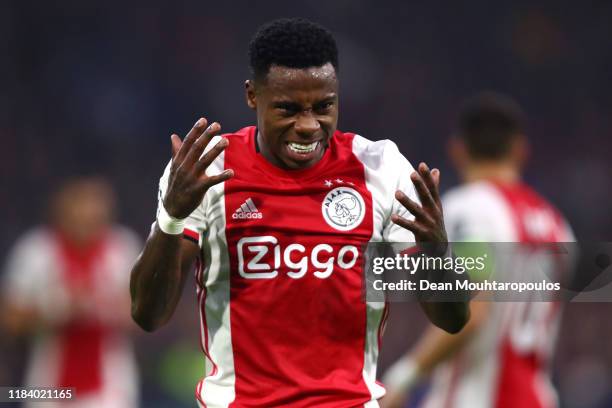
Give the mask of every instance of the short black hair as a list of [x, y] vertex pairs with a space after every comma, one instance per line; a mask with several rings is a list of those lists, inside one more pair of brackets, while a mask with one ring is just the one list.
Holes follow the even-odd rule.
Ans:
[[525, 127], [525, 115], [519, 104], [508, 96], [493, 92], [487, 91], [479, 93], [465, 101], [459, 114], [458, 123], [458, 135], [465, 143], [470, 156], [474, 159], [494, 160], [504, 158], [510, 151], [513, 141], [520, 135], [524, 133]]
[[276, 65], [291, 68], [301, 68], [318, 67], [330, 62], [338, 72], [338, 52], [335, 40], [331, 32], [319, 25], [303, 18], [284, 18], [272, 21], [260, 27], [249, 44], [249, 55], [251, 72], [254, 79], [264, 79], [272, 65]]

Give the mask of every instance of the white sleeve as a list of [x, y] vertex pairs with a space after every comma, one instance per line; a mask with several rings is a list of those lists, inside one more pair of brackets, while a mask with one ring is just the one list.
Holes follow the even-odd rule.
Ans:
[[391, 185], [388, 193], [392, 201], [391, 210], [386, 219], [383, 229], [383, 240], [387, 242], [415, 242], [414, 234], [410, 231], [392, 222], [390, 218], [391, 214], [396, 214], [411, 221], [415, 217], [394, 197], [395, 191], [399, 190], [403, 192], [412, 200], [420, 205], [420, 200], [417, 194], [413, 183], [410, 177], [415, 170], [408, 160], [399, 151], [395, 143], [388, 141], [383, 154], [383, 160], [388, 170], [389, 180], [383, 180]]
[[518, 238], [513, 222], [513, 216], [507, 205], [492, 188], [482, 182], [458, 187], [445, 194], [442, 198], [446, 231], [450, 242], [514, 242]]
[[55, 286], [53, 282], [54, 271], [52, 268], [54, 251], [51, 240], [46, 231], [42, 229], [37, 229], [27, 233], [17, 241], [9, 253], [3, 278], [3, 298], [14, 306], [27, 309], [34, 308], [43, 312], [54, 305], [49, 301], [55, 297], [52, 290]]
[[562, 219], [563, 228], [563, 242], [576, 242], [576, 237], [574, 233], [573, 229], [569, 223], [566, 219]]

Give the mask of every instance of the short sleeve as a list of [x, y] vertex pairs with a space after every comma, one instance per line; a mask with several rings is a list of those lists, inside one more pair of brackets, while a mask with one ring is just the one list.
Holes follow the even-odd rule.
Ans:
[[487, 253], [488, 255], [484, 262], [485, 267], [480, 270], [472, 269], [469, 273], [470, 279], [474, 281], [483, 281], [490, 278], [499, 265], [507, 263], [507, 254], [496, 251], [496, 246], [491, 243], [502, 242], [514, 242], [517, 238], [513, 222], [513, 216], [505, 203], [486, 183], [473, 183], [457, 187], [442, 196], [445, 224], [449, 241], [453, 243], [453, 250], [456, 256], [467, 258], [475, 258]]
[[[187, 218], [185, 222], [185, 227], [184, 236], [186, 239], [190, 239], [196, 242], [200, 242], [200, 238], [207, 227], [205, 213], [206, 215], [205, 206], [205, 199]], [[169, 162], [165, 169], [163, 174], [159, 181], [157, 215], [163, 205], [163, 199], [167, 191], [171, 162]]]
[[415, 243], [414, 233], [392, 222], [390, 218], [391, 214], [396, 214], [411, 221], [415, 217], [394, 197], [395, 191], [399, 190], [403, 192], [412, 200], [420, 204], [420, 200], [417, 194], [413, 183], [410, 176], [415, 170], [408, 160], [399, 151], [395, 143], [389, 141], [383, 153], [385, 165], [389, 167], [387, 174], [392, 175], [388, 181], [392, 184], [392, 188], [389, 192], [392, 202], [391, 207], [391, 211], [384, 225], [383, 232], [383, 240], [390, 243], [401, 242], [406, 242]]
[[476, 183], [455, 188], [442, 197], [445, 223], [449, 241], [454, 242], [512, 242], [517, 240], [516, 232], [513, 223], [513, 216], [504, 201], [487, 185], [483, 183]]
[[65, 298], [61, 292], [61, 288], [55, 282], [56, 271], [52, 267], [55, 254], [53, 243], [48, 231], [42, 228], [27, 233], [18, 240], [9, 253], [5, 267], [2, 286], [3, 292], [3, 298], [16, 307], [27, 309], [33, 308], [39, 312], [50, 316], [61, 310], [63, 306], [59, 304]]

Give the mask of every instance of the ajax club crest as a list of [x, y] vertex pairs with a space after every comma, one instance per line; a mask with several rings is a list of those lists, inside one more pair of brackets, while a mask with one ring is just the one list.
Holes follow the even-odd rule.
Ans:
[[365, 215], [365, 204], [363, 199], [359, 193], [355, 189], [347, 187], [338, 187], [328, 192], [323, 201], [322, 206], [322, 215], [328, 225], [335, 229], [342, 231], [348, 231], [353, 229], [360, 225]]

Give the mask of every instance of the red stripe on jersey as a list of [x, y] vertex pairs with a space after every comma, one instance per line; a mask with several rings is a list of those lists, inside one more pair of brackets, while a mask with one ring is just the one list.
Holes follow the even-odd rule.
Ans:
[[[540, 394], [537, 382], [540, 374], [544, 369], [544, 364], [547, 357], [536, 350], [528, 351], [519, 351], [512, 344], [510, 333], [506, 333], [501, 342], [500, 355], [500, 374], [497, 386], [498, 390], [495, 407], [500, 408], [520, 407], [529, 408], [543, 408], [546, 397]], [[528, 186], [521, 184], [508, 184], [494, 183], [493, 185], [504, 198], [511, 211], [517, 231], [519, 242], [539, 246], [554, 242], [566, 240], [562, 218], [557, 210]], [[548, 304], [550, 308], [544, 325], [552, 325], [560, 310], [558, 303]], [[537, 329], [552, 336], [552, 331], [544, 328]], [[532, 307], [542, 307], [545, 305], [533, 304], [528, 304], [526, 310]], [[512, 330], [512, 326], [505, 329]]]
[[200, 291], [205, 285], [205, 284], [202, 279], [203, 278], [204, 262], [201, 255], [200, 255], [196, 258], [195, 273], [196, 289], [198, 296], [200, 292]]
[[[196, 258], [196, 270], [195, 275], [197, 287], [196, 291], [197, 293], [198, 304], [200, 309], [201, 329], [205, 335], [200, 336], [200, 346], [204, 354], [213, 366], [212, 371], [206, 375], [208, 376], [212, 376], [216, 374], [218, 369], [216, 364], [210, 356], [209, 347], [208, 331], [205, 306], [207, 291], [204, 280], [204, 263], [201, 257]], [[206, 408], [206, 403], [201, 399], [203, 384], [204, 386], [204, 378], [198, 382], [196, 389], [196, 397], [203, 407]]]
[[500, 408], [544, 408], [543, 404], [538, 394], [536, 386], [537, 374], [540, 368], [535, 354], [522, 355], [514, 349], [510, 341], [507, 339], [501, 343], [501, 366], [497, 398], [495, 407]]
[[189, 238], [193, 240], [197, 243], [199, 242], [199, 234], [195, 231], [185, 228], [183, 232], [183, 234], [185, 238]]
[[199, 381], [196, 387], [195, 394], [195, 396], [198, 401], [203, 408], [207, 408], [207, 406], [206, 404], [201, 397], [201, 392], [203, 385], [204, 379], [203, 379]]
[[201, 316], [201, 328], [205, 336], [199, 338], [201, 339], [200, 345], [202, 350], [205, 355], [209, 360], [213, 366], [211, 372], [207, 375], [210, 376], [215, 375], [217, 371], [217, 366], [211, 357], [209, 351], [208, 342], [209, 344], [208, 333], [208, 329], [206, 319], [205, 310], [206, 292], [206, 288], [203, 288], [198, 294], [198, 298]]
[[[380, 351], [382, 344], [383, 335], [385, 330], [389, 314], [389, 303], [385, 300], [385, 304], [377, 332], [378, 346], [378, 350]], [[380, 381], [376, 380], [375, 383], [379, 386], [386, 390], [386, 386]]]
[[[353, 135], [336, 132], [322, 159], [309, 169], [286, 171], [269, 164], [255, 149], [255, 128], [251, 126], [230, 137], [230, 145], [225, 151], [225, 168], [234, 170], [236, 176], [225, 183], [226, 236], [230, 261], [230, 316], [235, 374], [235, 399], [231, 407], [277, 406], [306, 407], [352, 407], [364, 404], [372, 398], [363, 378], [364, 356], [367, 323], [366, 308], [362, 298], [362, 249], [372, 236], [373, 222], [371, 193], [366, 189], [364, 165], [352, 153]], [[336, 230], [324, 218], [324, 201], [329, 193], [339, 186], [358, 194], [363, 199], [365, 215], [359, 225], [349, 231]], [[351, 260], [352, 247], [356, 248], [357, 262]], [[357, 205], [357, 201], [351, 201], [347, 208]]]
[[[511, 210], [518, 233], [519, 237], [519, 242], [536, 244], [541, 243], [562, 242], [565, 238], [563, 232], [563, 225], [562, 218], [558, 211], [542, 197], [529, 187], [519, 183], [514, 184], [492, 183], [497, 190], [505, 199]], [[534, 217], [538, 217], [538, 222], [534, 221]]]
[[[112, 333], [111, 329], [93, 317], [74, 318], [65, 323], [58, 332], [60, 355], [58, 378], [56, 386], [67, 387], [76, 387], [83, 396], [89, 393], [98, 392], [103, 385], [102, 361], [104, 344]], [[70, 296], [87, 293], [95, 296], [96, 271], [107, 253], [109, 246], [108, 237], [104, 234], [92, 243], [85, 247], [78, 247], [59, 232], [55, 234], [58, 246], [58, 253], [63, 267], [62, 276]]]
[[382, 338], [385, 330], [388, 317], [389, 313], [389, 305], [387, 301], [386, 300], [381, 320], [380, 321], [377, 334], [378, 340], [378, 347], [380, 351], [380, 349], [382, 345]]

